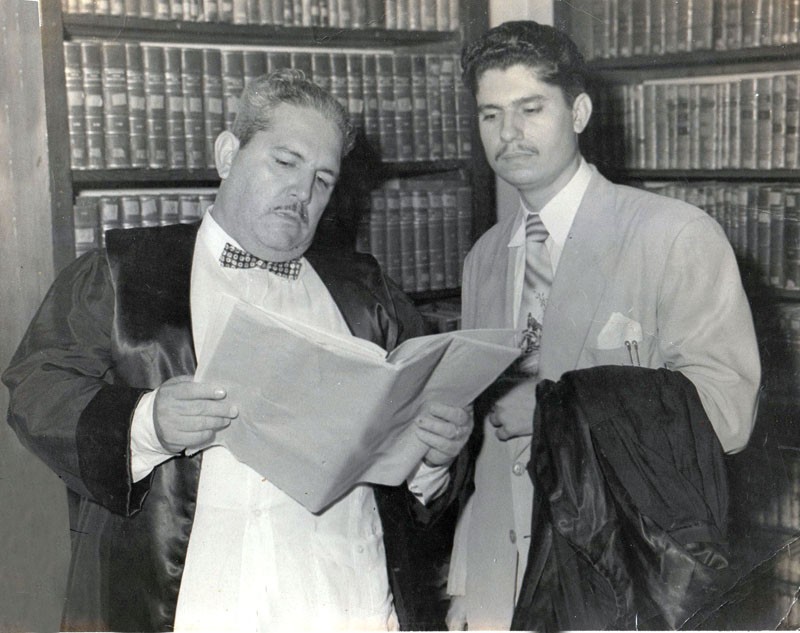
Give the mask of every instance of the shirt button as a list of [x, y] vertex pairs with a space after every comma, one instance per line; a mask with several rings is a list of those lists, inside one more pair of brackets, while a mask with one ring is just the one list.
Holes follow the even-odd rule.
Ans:
[[257, 509], [253, 511], [253, 515], [256, 517], [260, 517], [262, 515], [262, 511], [258, 509]]
[[358, 545], [356, 549], [359, 554], [363, 554], [365, 549], [363, 545]]
[[514, 544], [516, 543], [517, 537], [515, 530], [511, 529], [509, 532], [509, 538], [511, 543]]
[[512, 467], [512, 471], [514, 475], [521, 476], [525, 473], [525, 465], [521, 462], [515, 462]]

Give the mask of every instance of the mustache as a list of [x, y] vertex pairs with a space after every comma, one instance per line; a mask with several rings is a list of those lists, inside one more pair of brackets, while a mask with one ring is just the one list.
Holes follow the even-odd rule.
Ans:
[[308, 210], [307, 205], [298, 201], [293, 202], [281, 203], [268, 208], [270, 212], [289, 211], [296, 214], [305, 222], [308, 218]]
[[495, 154], [495, 160], [498, 160], [507, 154], [517, 152], [534, 154], [538, 154], [538, 150], [533, 146], [525, 144], [513, 144], [515, 145], [505, 144], [499, 148]]

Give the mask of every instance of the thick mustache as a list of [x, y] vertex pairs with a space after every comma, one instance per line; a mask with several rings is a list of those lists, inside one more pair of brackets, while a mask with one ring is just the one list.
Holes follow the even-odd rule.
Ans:
[[270, 212], [290, 211], [298, 215], [304, 221], [308, 219], [307, 205], [300, 202], [295, 202], [293, 203], [285, 203], [276, 205], [270, 208]]
[[507, 154], [521, 153], [528, 154], [539, 154], [535, 147], [529, 146], [524, 146], [518, 145], [512, 146], [508, 145], [504, 145], [496, 152], [495, 156], [495, 160], [498, 160]]

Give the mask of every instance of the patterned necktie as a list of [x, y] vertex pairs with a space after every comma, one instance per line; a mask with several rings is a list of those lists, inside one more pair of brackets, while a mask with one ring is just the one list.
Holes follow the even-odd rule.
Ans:
[[220, 263], [223, 267], [239, 269], [260, 268], [266, 270], [286, 279], [296, 280], [299, 275], [302, 264], [298, 259], [293, 259], [288, 261], [276, 262], [262, 260], [245, 251], [238, 248], [227, 242], [219, 259]]
[[526, 351], [529, 353], [538, 348], [544, 311], [553, 279], [552, 265], [545, 241], [549, 234], [538, 214], [526, 214], [526, 258], [524, 280], [520, 308], [517, 321], [517, 330], [525, 330], [528, 347]]

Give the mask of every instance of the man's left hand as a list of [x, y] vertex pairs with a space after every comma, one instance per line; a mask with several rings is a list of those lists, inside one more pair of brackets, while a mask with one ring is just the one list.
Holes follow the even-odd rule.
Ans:
[[463, 409], [442, 404], [425, 402], [420, 408], [415, 418], [417, 437], [430, 448], [422, 461], [429, 466], [447, 466], [457, 457], [469, 438], [473, 427], [473, 416]]

